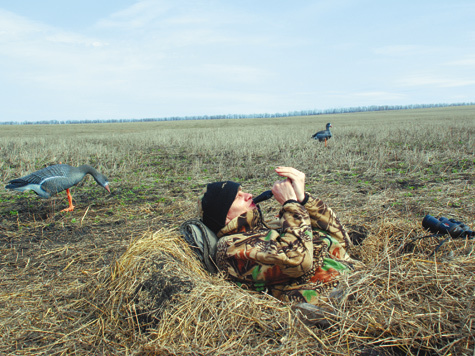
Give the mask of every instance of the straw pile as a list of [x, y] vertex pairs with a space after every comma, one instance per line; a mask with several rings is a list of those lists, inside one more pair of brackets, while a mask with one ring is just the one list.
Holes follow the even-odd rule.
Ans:
[[326, 355], [472, 355], [474, 349], [475, 249], [473, 240], [456, 240], [445, 243], [434, 257], [427, 258], [439, 241], [435, 239], [413, 239], [414, 235], [423, 236], [425, 232], [412, 229], [405, 221], [384, 222], [353, 251], [365, 265], [342, 280], [343, 297], [333, 304], [338, 311], [338, 320], [328, 329], [324, 330], [303, 323], [289, 307], [267, 295], [244, 290], [225, 280], [222, 275], [211, 276], [204, 271], [193, 253], [175, 230], [161, 230], [134, 241], [127, 250], [94, 284], [89, 286], [95, 311], [96, 335], [103, 343], [106, 339], [111, 352], [159, 355], [307, 355], [311, 354]]

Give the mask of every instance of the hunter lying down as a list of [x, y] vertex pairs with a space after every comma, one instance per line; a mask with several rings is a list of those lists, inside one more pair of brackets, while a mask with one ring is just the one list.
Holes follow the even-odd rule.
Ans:
[[321, 200], [305, 192], [305, 174], [292, 167], [277, 167], [276, 172], [287, 179], [276, 181], [272, 188], [272, 195], [281, 205], [278, 223], [266, 223], [251, 194], [242, 191], [240, 184], [230, 181], [210, 183], [200, 201], [201, 220], [218, 238], [214, 260], [218, 269], [224, 271], [230, 279], [239, 284], [258, 291], [266, 291], [276, 298], [289, 303], [306, 313], [313, 313], [317, 325], [328, 325], [326, 321], [320, 323], [321, 316], [326, 313], [333, 314], [327, 303], [328, 297], [339, 294], [338, 285], [338, 277], [351, 269], [354, 261], [349, 257], [347, 250], [351, 244], [348, 234], [333, 211]]

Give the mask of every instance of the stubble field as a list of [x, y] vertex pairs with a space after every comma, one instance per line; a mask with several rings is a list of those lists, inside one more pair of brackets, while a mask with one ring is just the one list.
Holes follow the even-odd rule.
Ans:
[[[425, 214], [455, 218], [475, 229], [475, 106], [430, 109], [341, 114], [306, 117], [109, 124], [0, 126], [0, 181], [5, 186], [9, 180], [59, 162], [73, 165], [90, 164], [110, 179], [110, 195], [89, 176], [71, 190], [76, 208], [72, 213], [59, 213], [68, 204], [64, 192], [49, 200], [38, 199], [34, 193], [19, 193], [0, 189], [0, 355], [115, 354], [197, 354], [201, 355], [300, 354], [345, 355], [366, 354], [474, 355], [475, 264], [474, 240], [464, 239], [447, 241], [435, 256], [428, 257], [438, 244], [438, 238], [415, 239], [429, 234], [420, 227]], [[240, 290], [220, 276], [207, 276], [179, 235], [178, 226], [185, 220], [196, 217], [196, 202], [207, 183], [220, 180], [240, 181], [244, 190], [256, 195], [270, 188], [277, 177], [273, 170], [278, 165], [292, 166], [306, 173], [307, 191], [329, 203], [348, 229], [355, 245], [351, 254], [365, 264], [365, 269], [347, 278], [348, 293], [337, 305], [341, 318], [326, 331], [298, 322], [290, 309], [266, 295]], [[331, 121], [333, 137], [326, 147], [309, 136], [323, 128]], [[277, 202], [271, 200], [261, 205], [266, 216], [274, 216], [278, 210]], [[149, 297], [136, 297], [146, 289]]]

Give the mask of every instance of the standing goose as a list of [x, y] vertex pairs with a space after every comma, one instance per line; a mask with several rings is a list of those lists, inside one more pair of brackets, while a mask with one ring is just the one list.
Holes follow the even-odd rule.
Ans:
[[332, 134], [330, 130], [330, 127], [332, 127], [331, 123], [327, 123], [326, 126], [326, 130], [323, 130], [316, 133], [312, 136], [312, 138], [317, 139], [321, 142], [321, 141], [325, 141], [325, 148], [327, 144], [327, 139], [330, 139], [332, 136]]
[[6, 189], [21, 191], [33, 190], [36, 194], [43, 198], [48, 198], [62, 191], [66, 190], [69, 206], [61, 211], [69, 212], [74, 210], [72, 199], [69, 189], [77, 184], [84, 178], [86, 174], [91, 174], [97, 183], [104, 188], [110, 193], [109, 183], [107, 178], [92, 167], [88, 165], [83, 165], [79, 167], [75, 167], [65, 164], [57, 164], [42, 169], [23, 177], [11, 180], [7, 186], [6, 184]]

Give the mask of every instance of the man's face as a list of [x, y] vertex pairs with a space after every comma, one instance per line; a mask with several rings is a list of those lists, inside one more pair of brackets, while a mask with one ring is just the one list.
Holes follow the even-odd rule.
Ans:
[[243, 192], [240, 188], [235, 199], [228, 212], [226, 220], [226, 224], [233, 219], [238, 216], [248, 211], [255, 209], [256, 207], [252, 199], [252, 194]]

